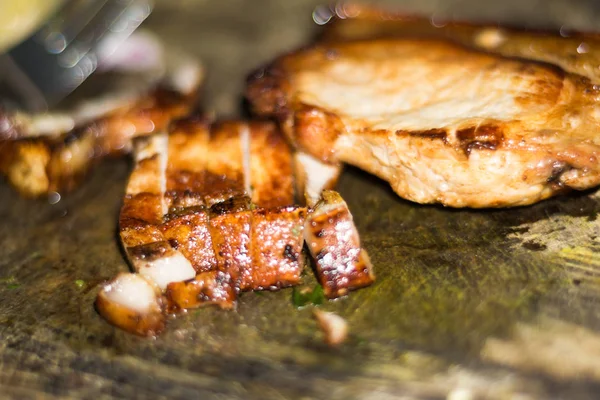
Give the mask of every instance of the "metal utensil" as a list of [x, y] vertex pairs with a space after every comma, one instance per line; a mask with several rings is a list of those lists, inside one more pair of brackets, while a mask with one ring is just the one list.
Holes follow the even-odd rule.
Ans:
[[151, 3], [147, 0], [74, 0], [69, 2], [40, 29], [0, 58], [0, 101], [4, 107], [22, 109], [32, 112], [42, 112], [55, 105], [70, 93], [95, 71], [99, 63], [105, 58], [144, 21], [151, 11]]

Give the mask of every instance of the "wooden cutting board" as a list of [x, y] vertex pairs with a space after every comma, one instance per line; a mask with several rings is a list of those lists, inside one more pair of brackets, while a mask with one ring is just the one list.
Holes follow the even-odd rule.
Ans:
[[[166, 332], [156, 340], [136, 338], [107, 325], [92, 307], [100, 282], [128, 269], [117, 241], [116, 222], [129, 164], [125, 159], [103, 163], [78, 191], [49, 199], [23, 200], [3, 183], [0, 189], [0, 398], [167, 398], [286, 399], [505, 398], [519, 394], [527, 398], [595, 398], [600, 389], [600, 201], [595, 192], [575, 194], [519, 209], [478, 211], [416, 205], [399, 199], [383, 182], [352, 168], [345, 172], [338, 187], [352, 210], [365, 247], [376, 267], [377, 284], [319, 307], [343, 316], [349, 323], [350, 339], [340, 348], [327, 348], [309, 307], [299, 309], [292, 303], [292, 291], [243, 295], [236, 310], [229, 312], [208, 308], [191, 312], [172, 322]], [[159, 2], [146, 27], [204, 59], [209, 73], [204, 106], [224, 117], [242, 114], [241, 94], [245, 75], [265, 61], [304, 42], [316, 31], [309, 14], [317, 1], [202, 1]], [[589, 27], [600, 20], [600, 10], [588, 2], [511, 0], [484, 6], [475, 1], [444, 2], [445, 15], [497, 17], [508, 22]], [[434, 11], [436, 1], [404, 3], [413, 10]]]

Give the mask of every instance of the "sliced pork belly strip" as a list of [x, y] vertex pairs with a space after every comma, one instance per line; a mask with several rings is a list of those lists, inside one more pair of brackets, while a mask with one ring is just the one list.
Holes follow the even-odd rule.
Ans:
[[292, 150], [274, 123], [255, 121], [248, 123], [249, 142], [249, 162], [247, 175], [253, 203], [260, 207], [268, 208], [286, 206], [294, 204], [294, 179], [292, 167]]
[[[135, 141], [136, 166], [130, 177], [120, 221], [122, 238], [128, 255], [138, 274], [132, 275], [140, 287], [152, 288], [157, 297], [158, 311], [152, 314], [153, 318], [164, 322], [164, 315], [207, 305], [216, 305], [227, 310], [235, 307], [238, 293], [245, 290], [273, 290], [298, 284], [305, 264], [303, 246], [305, 238], [312, 238], [312, 250], [316, 253], [319, 278], [330, 298], [341, 296], [353, 289], [369, 284], [372, 275], [366, 254], [361, 248], [352, 220], [346, 205], [337, 194], [325, 191], [314, 209], [290, 205], [275, 207], [271, 205], [293, 200], [293, 181], [288, 175], [292, 170], [292, 153], [272, 123], [232, 122], [211, 126], [201, 119], [186, 119], [175, 124], [171, 136], [155, 135]], [[147, 292], [137, 289], [138, 298], [124, 300], [115, 293], [109, 283], [96, 301], [101, 314], [115, 325], [139, 334], [152, 332], [144, 318], [141, 328], [129, 321], [140, 316], [139, 304], [150, 304]], [[328, 174], [314, 181], [306, 174], [306, 182], [316, 193], [331, 180]], [[319, 160], [311, 171], [317, 173], [322, 164]], [[256, 200], [270, 207], [257, 207]], [[253, 179], [252, 170], [260, 175]], [[309, 228], [320, 232], [307, 233]], [[276, 197], [272, 202], [269, 193]], [[114, 281], [120, 284], [122, 277]], [[212, 186], [215, 179], [218, 187]]]
[[126, 194], [120, 217], [120, 228], [121, 238], [130, 261], [136, 271], [156, 284], [163, 291], [170, 282], [192, 279], [195, 275], [195, 270], [187, 259], [180, 253], [174, 249], [164, 237], [157, 225], [161, 223], [166, 210], [166, 203], [164, 197], [166, 186], [166, 177], [168, 138], [167, 134], [155, 134], [146, 138], [139, 139], [135, 144], [135, 153], [136, 165], [127, 184]]
[[313, 129], [322, 131], [321, 150], [304, 149], [327, 163], [332, 158], [358, 166], [386, 180], [400, 196], [421, 203], [439, 203], [456, 207], [500, 207], [530, 204], [570, 189], [584, 189], [600, 184], [600, 165], [597, 161], [600, 154], [600, 112], [598, 88], [586, 78], [568, 73], [556, 67], [529, 61], [511, 59], [472, 50], [441, 40], [384, 39], [378, 40], [323, 44], [282, 57], [260, 74], [251, 79], [247, 95], [260, 115], [275, 115], [283, 120], [293, 119], [293, 140], [303, 144], [302, 136], [314, 137]]
[[306, 215], [306, 209], [301, 207], [288, 206], [286, 207], [266, 209], [258, 208], [252, 211], [250, 255], [252, 265], [241, 269], [240, 277], [238, 286], [240, 290], [251, 290], [276, 289], [299, 284], [301, 273], [304, 266], [303, 241], [304, 222]]
[[215, 270], [217, 263], [208, 226], [209, 218], [209, 214], [206, 209], [199, 207], [190, 207], [178, 212], [165, 215], [165, 221], [160, 228], [165, 238], [171, 245], [174, 248], [181, 252], [191, 263], [197, 274], [198, 273]]
[[204, 194], [206, 184], [206, 166], [209, 155], [210, 129], [209, 124], [200, 117], [195, 116], [174, 122], [169, 138], [169, 142], [167, 174], [167, 186], [166, 199], [170, 208], [179, 209], [194, 206], [205, 206]]
[[153, 284], [137, 274], [127, 273], [122, 273], [103, 286], [96, 299], [95, 306], [99, 313], [110, 323], [128, 332], [142, 336], [154, 336], [160, 333], [165, 327], [165, 317], [162, 311], [160, 293]]
[[180, 282], [174, 282], [169, 284], [166, 291], [166, 297], [169, 302], [169, 307], [175, 312], [179, 310], [199, 307], [209, 305], [217, 305], [224, 309], [232, 309], [235, 305], [236, 294], [235, 289], [231, 284], [231, 278], [228, 274], [215, 270], [199, 273], [192, 281]]
[[[134, 148], [135, 165], [127, 183], [124, 200], [120, 215], [120, 221], [121, 237], [125, 246], [128, 247], [130, 242], [138, 245], [146, 243], [135, 237], [138, 227], [145, 225], [155, 226], [161, 223], [166, 210], [164, 195], [166, 183], [164, 174], [167, 160], [166, 150], [168, 142], [167, 134], [157, 134], [146, 138], [141, 138], [135, 141]], [[157, 232], [157, 238], [165, 239]], [[129, 235], [135, 236], [130, 240]], [[158, 232], [158, 228], [154, 228]]]
[[252, 261], [250, 252], [252, 213], [250, 205], [250, 198], [244, 197], [233, 198], [227, 201], [214, 205], [210, 211], [209, 230], [213, 246], [217, 261], [217, 269], [230, 277], [230, 285], [237, 290], [241, 271], [252, 268]]
[[308, 214], [305, 225], [304, 238], [310, 252], [316, 263], [316, 273], [327, 298], [335, 298], [347, 294], [349, 291], [370, 285], [374, 280], [373, 269], [366, 251], [361, 248], [359, 236], [347, 205], [337, 192], [326, 190], [312, 212]]
[[[172, 308], [177, 309], [193, 308], [211, 304], [216, 304], [223, 308], [233, 308], [236, 300], [241, 271], [252, 268], [250, 253], [251, 220], [252, 216], [250, 199], [245, 196], [237, 196], [216, 204], [207, 210], [186, 209], [172, 219], [168, 216], [163, 228], [167, 236], [171, 237], [171, 242], [184, 252], [189, 252], [189, 258], [199, 271], [194, 280], [169, 284], [166, 293]], [[201, 220], [199, 224], [185, 226], [186, 218], [192, 218], [192, 216]], [[183, 240], [178, 242], [177, 235]]]
[[232, 197], [246, 195], [246, 187], [244, 145], [242, 138], [242, 132], [247, 129], [245, 124], [231, 121], [216, 124], [211, 127], [209, 147], [209, 156], [206, 162], [206, 175], [204, 195], [206, 204], [208, 206], [224, 201]]

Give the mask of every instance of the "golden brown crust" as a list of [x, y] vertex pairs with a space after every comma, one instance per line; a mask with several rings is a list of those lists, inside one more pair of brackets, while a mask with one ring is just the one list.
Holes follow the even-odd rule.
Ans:
[[322, 200], [316, 205], [313, 212], [308, 215], [305, 225], [305, 239], [310, 252], [316, 262], [316, 270], [317, 276], [327, 298], [335, 298], [345, 295], [350, 291], [370, 285], [374, 280], [374, 273], [367, 253], [360, 245], [360, 241], [348, 207], [339, 194], [333, 191], [324, 191]]
[[294, 113], [293, 125], [289, 125], [291, 133], [290, 137], [300, 151], [304, 151], [327, 163], [333, 163], [337, 162], [334, 149], [336, 139], [344, 128], [342, 122], [338, 116], [319, 107], [309, 106], [302, 103]]
[[217, 263], [208, 226], [209, 217], [207, 212], [201, 209], [187, 208], [185, 212], [175, 215], [168, 214], [165, 218], [165, 221], [160, 228], [164, 236], [175, 249], [180, 251], [191, 263], [197, 273], [213, 270]]
[[42, 141], [23, 140], [21, 141], [8, 141], [0, 142], [0, 171], [12, 186], [18, 189], [23, 196], [34, 197], [49, 192], [50, 182], [47, 171], [47, 165], [52, 157], [52, 153], [48, 144]]
[[217, 305], [223, 309], [231, 309], [235, 306], [236, 294], [234, 287], [231, 284], [229, 275], [220, 271], [215, 270], [199, 273], [194, 280], [183, 282], [174, 282], [169, 284], [166, 291], [166, 297], [169, 303], [169, 308], [173, 311], [192, 308], [196, 308], [208, 305]]
[[249, 171], [252, 202], [260, 207], [269, 208], [290, 205], [294, 203], [294, 180], [292, 170], [292, 150], [275, 125], [269, 122], [254, 121], [248, 124], [250, 144], [249, 154], [250, 160]]
[[[119, 221], [121, 238], [127, 254], [137, 273], [129, 275], [120, 287], [106, 287], [97, 301], [103, 316], [115, 325], [137, 334], [152, 334], [152, 327], [147, 326], [159, 316], [154, 313], [136, 313], [135, 309], [147, 310], [149, 306], [148, 283], [159, 294], [164, 293], [163, 314], [212, 304], [228, 310], [235, 307], [238, 292], [246, 290], [273, 290], [298, 284], [305, 264], [303, 251], [305, 224], [308, 212], [307, 208], [289, 205], [293, 202], [292, 151], [274, 123], [266, 122], [227, 122], [212, 126], [201, 119], [187, 119], [176, 123], [170, 136], [158, 134], [134, 141], [136, 163], [128, 183]], [[333, 298], [370, 283], [358, 272], [349, 272], [339, 279], [333, 275], [335, 288], [325, 279], [327, 297]], [[321, 246], [335, 250], [336, 257], [344, 257], [356, 249], [351, 245], [359, 242], [350, 217], [347, 213], [338, 219], [353, 241], [333, 239]], [[330, 231], [336, 230], [337, 216], [325, 216], [326, 221], [319, 221], [320, 206], [312, 217]], [[365, 254], [361, 251], [356, 260], [351, 261], [352, 266], [371, 271]], [[141, 300], [121, 296], [128, 287], [141, 292]], [[338, 207], [345, 207], [339, 196], [329, 202], [332, 195], [326, 195], [327, 204], [336, 202]], [[102, 298], [105, 292], [114, 293], [111, 299]], [[244, 191], [249, 182], [251, 194]], [[119, 300], [131, 308], [119, 306]], [[349, 277], [350, 282], [339, 282]]]
[[165, 317], [161, 310], [157, 309], [144, 314], [136, 312], [109, 300], [102, 290], [97, 297], [95, 302], [95, 306], [100, 315], [111, 324], [130, 333], [135, 334], [140, 336], [153, 337], [161, 333], [165, 327]]
[[304, 266], [303, 245], [303, 238], [304, 222], [306, 215], [306, 208], [288, 206], [277, 209], [255, 209], [252, 213], [251, 241], [250, 254], [252, 264], [250, 268], [242, 269], [239, 284], [240, 290], [251, 290], [276, 289], [299, 284], [302, 270]]
[[230, 283], [233, 288], [237, 288], [241, 271], [253, 268], [250, 252], [252, 213], [249, 209], [247, 210], [235, 210], [232, 212], [218, 213], [212, 212], [209, 223], [209, 231], [212, 239], [212, 243], [217, 262], [217, 270], [230, 277]]

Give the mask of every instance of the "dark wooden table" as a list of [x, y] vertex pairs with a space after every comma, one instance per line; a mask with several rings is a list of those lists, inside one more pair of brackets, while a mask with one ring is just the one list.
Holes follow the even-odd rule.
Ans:
[[[597, 398], [600, 394], [600, 204], [594, 192], [566, 196], [526, 208], [490, 211], [456, 210], [416, 205], [397, 198], [383, 182], [351, 168], [345, 172], [338, 187], [350, 206], [377, 273], [376, 285], [320, 307], [346, 317], [350, 328], [349, 341], [337, 350], [325, 347], [310, 308], [296, 309], [291, 300], [291, 291], [242, 295], [237, 311], [227, 312], [207, 308], [193, 312], [171, 323], [166, 333], [156, 340], [136, 338], [106, 325], [92, 307], [99, 283], [128, 268], [116, 240], [116, 219], [129, 166], [126, 159], [102, 163], [81, 188], [52, 205], [47, 199], [23, 200], [4, 184], [0, 184], [0, 398], [310, 399], [491, 398]], [[222, 116], [239, 116], [244, 112], [241, 96], [245, 74], [279, 53], [302, 44], [316, 32], [310, 14], [317, 1], [180, 0], [160, 2], [145, 26], [205, 61], [208, 76], [204, 106]], [[591, 2], [506, 0], [502, 2], [416, 0], [402, 3], [407, 9], [474, 19], [493, 19], [533, 26], [592, 28], [600, 21], [600, 9]]]

